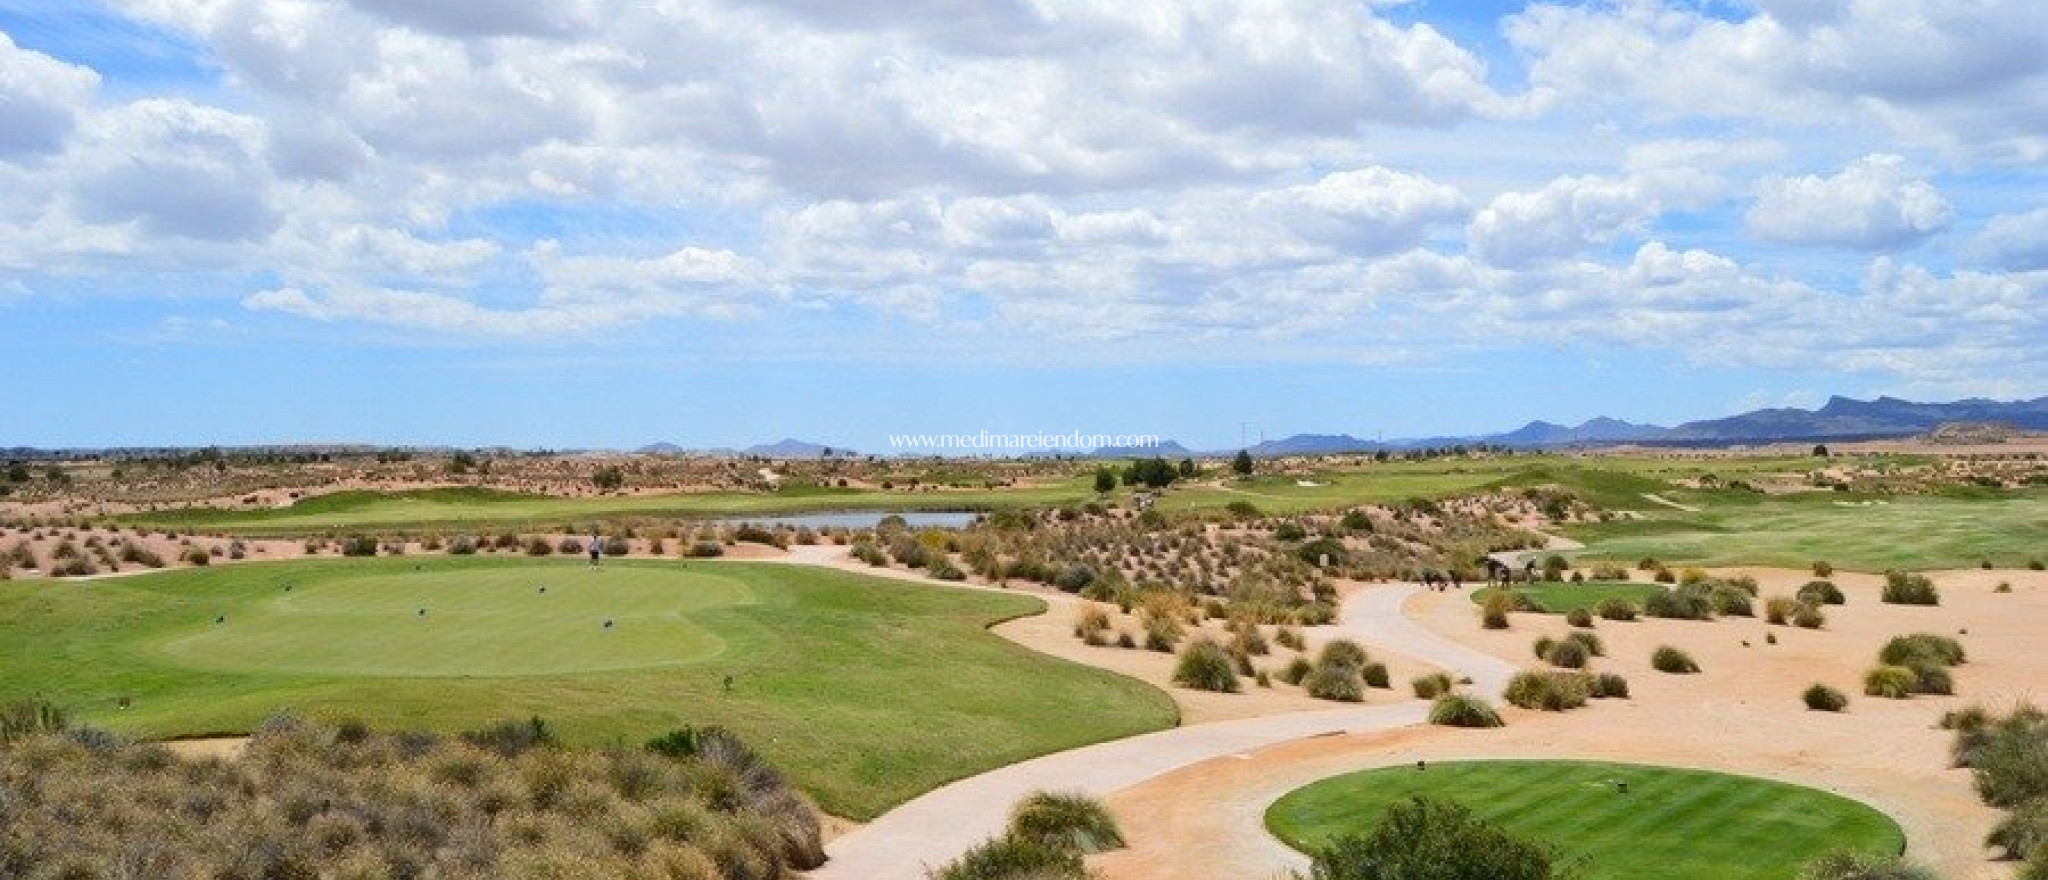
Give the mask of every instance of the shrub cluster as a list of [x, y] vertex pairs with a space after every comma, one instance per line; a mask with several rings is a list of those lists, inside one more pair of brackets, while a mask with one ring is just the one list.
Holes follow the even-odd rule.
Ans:
[[1823, 684], [1815, 683], [1805, 690], [1802, 698], [1807, 708], [1812, 711], [1839, 712], [1845, 710], [1849, 699], [1841, 691]]
[[241, 760], [187, 762], [154, 745], [127, 745], [93, 731], [27, 733], [0, 748], [0, 789], [8, 793], [0, 834], [0, 876], [326, 878], [660, 877], [711, 880], [782, 877], [823, 863], [818, 813], [775, 772], [728, 735], [710, 734], [687, 756], [671, 757], [635, 749], [575, 751], [541, 742], [501, 750], [428, 734], [375, 734], [360, 723], [326, 727], [279, 717], [263, 725]]
[[1589, 676], [1571, 672], [1535, 672], [1525, 671], [1515, 675], [1509, 682], [1503, 697], [1510, 703], [1521, 708], [1546, 711], [1565, 711], [1584, 706], [1590, 696]]
[[1299, 681], [1310, 696], [1321, 699], [1345, 702], [1361, 702], [1364, 698], [1365, 676], [1368, 666], [1379, 666], [1378, 679], [1384, 684], [1386, 674], [1384, 666], [1373, 663], [1363, 647], [1350, 640], [1339, 639], [1325, 644], [1313, 666]]
[[1943, 723], [1957, 733], [1952, 751], [1959, 766], [1971, 768], [1975, 787], [1984, 803], [2010, 811], [1988, 837], [1987, 844], [2001, 849], [2007, 858], [2026, 862], [2018, 876], [2026, 880], [2048, 879], [2048, 714], [2023, 703], [2002, 717], [1976, 706], [1950, 715]]
[[1242, 688], [1231, 656], [1220, 644], [1209, 638], [1203, 637], [1192, 640], [1180, 651], [1172, 677], [1176, 685], [1193, 689], [1224, 693], [1238, 693]]
[[1503, 726], [1503, 722], [1494, 708], [1481, 698], [1469, 695], [1445, 692], [1435, 696], [1429, 715], [1429, 723], [1445, 726], [1472, 728], [1494, 728]]
[[1560, 880], [1575, 874], [1557, 852], [1474, 816], [1468, 808], [1453, 802], [1417, 797], [1391, 805], [1371, 831], [1340, 836], [1314, 854], [1310, 876], [1314, 880], [1384, 880], [1388, 878], [1488, 878], [1492, 880]]
[[1939, 592], [1928, 577], [1924, 575], [1889, 570], [1885, 575], [1886, 581], [1881, 594], [1881, 599], [1884, 603], [1931, 606], [1939, 604]]
[[1111, 814], [1098, 802], [1081, 794], [1033, 793], [1015, 807], [1006, 832], [967, 851], [960, 858], [929, 873], [929, 880], [1089, 880], [1083, 861], [1084, 855], [1122, 847], [1125, 841]]
[[1693, 674], [1701, 671], [1696, 661], [1686, 652], [1671, 646], [1660, 646], [1652, 653], [1651, 664], [1657, 671], [1674, 674]]

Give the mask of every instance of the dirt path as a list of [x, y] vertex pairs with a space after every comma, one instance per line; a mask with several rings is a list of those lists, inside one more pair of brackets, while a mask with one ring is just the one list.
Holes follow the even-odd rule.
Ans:
[[1683, 504], [1654, 493], [1643, 493], [1641, 497], [1653, 503], [1687, 512], [1700, 512], [1702, 508]]
[[[1398, 729], [1423, 722], [1428, 707], [1420, 701], [1405, 699], [1394, 703], [1299, 712], [1186, 726], [1045, 756], [958, 781], [914, 799], [830, 844], [830, 862], [810, 875], [815, 880], [913, 880], [1001, 830], [1012, 804], [1033, 791], [1049, 789], [1105, 796], [1184, 767], [1206, 761], [1244, 759], [1252, 751], [1303, 738]], [[1400, 608], [1422, 591], [1416, 586], [1392, 586], [1355, 591], [1345, 602], [1341, 622], [1331, 629], [1374, 646], [1418, 657], [1473, 678], [1479, 688], [1496, 691], [1511, 670], [1510, 665], [1411, 623]]]

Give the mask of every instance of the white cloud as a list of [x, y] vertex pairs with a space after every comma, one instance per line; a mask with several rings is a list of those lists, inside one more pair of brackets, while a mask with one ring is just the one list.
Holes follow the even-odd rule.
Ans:
[[221, 241], [258, 239], [276, 227], [279, 218], [269, 199], [272, 174], [263, 157], [264, 130], [261, 121], [181, 100], [150, 99], [119, 107], [92, 118], [79, 134], [75, 150], [65, 158], [74, 207], [81, 219], [100, 224], [135, 223], [141, 231], [153, 236]]
[[1260, 206], [1274, 212], [1282, 223], [1304, 238], [1331, 243], [1355, 252], [1382, 253], [1405, 249], [1420, 242], [1431, 225], [1464, 219], [1470, 207], [1459, 189], [1416, 175], [1374, 167], [1329, 174], [1314, 184], [1287, 188], [1259, 197]]
[[1954, 221], [1954, 209], [1930, 183], [1913, 175], [1901, 156], [1875, 153], [1851, 163], [1835, 176], [1769, 177], [1758, 183], [1758, 200], [1747, 216], [1751, 229], [1769, 239], [1794, 244], [1831, 245], [1873, 250], [1911, 245], [1947, 228]]
[[40, 53], [19, 48], [7, 34], [0, 31], [0, 119], [0, 162], [59, 151], [80, 113], [86, 109], [100, 81], [96, 73], [86, 68], [67, 64]]
[[1708, 14], [1694, 4], [1657, 0], [1622, 0], [1591, 6], [1536, 5], [1508, 19], [1505, 32], [1513, 45], [1532, 56], [1530, 82], [1580, 101], [1639, 104], [1657, 116], [1755, 118], [1796, 125], [1874, 123], [1920, 141], [2021, 162], [2039, 161], [2048, 149], [2048, 53], [2041, 52], [2041, 35], [2048, 32], [2048, 5], [2031, 0], [1860, 0], [1827, 4], [1796, 0], [1759, 3], [1755, 14], [1732, 20]]
[[1969, 248], [1972, 255], [1998, 268], [2019, 271], [2048, 269], [2048, 207], [2021, 214], [2003, 215], [1991, 218]]

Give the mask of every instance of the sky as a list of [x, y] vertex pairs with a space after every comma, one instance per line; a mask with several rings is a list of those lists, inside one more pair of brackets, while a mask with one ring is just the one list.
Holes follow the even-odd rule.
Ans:
[[1327, 0], [558, 0], [0, 0], [0, 447], [320, 442], [630, 448], [659, 440], [706, 448], [795, 437], [873, 452], [895, 433], [1152, 433], [1204, 449], [1306, 431], [1388, 438], [1504, 431], [1536, 418], [1571, 423], [1601, 415], [1662, 424], [1847, 396], [2027, 398], [2048, 387], [2048, 5], [2034, 0], [1638, 0], [1581, 4]]

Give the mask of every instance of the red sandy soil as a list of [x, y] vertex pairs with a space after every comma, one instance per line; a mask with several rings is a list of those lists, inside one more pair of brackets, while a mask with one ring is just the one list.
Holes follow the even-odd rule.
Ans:
[[[1634, 695], [1561, 715], [1506, 709], [1508, 728], [1485, 731], [1427, 728], [1303, 741], [1187, 768], [1120, 792], [1110, 801], [1133, 847], [1094, 860], [1109, 880], [1267, 877], [1275, 866], [1275, 843], [1263, 830], [1263, 810], [1284, 793], [1333, 774], [1424, 759], [1550, 757], [1659, 763], [1765, 776], [1842, 793], [1886, 811], [1906, 829], [1910, 855], [1959, 880], [2009, 877], [2010, 863], [1994, 862], [1980, 843], [2001, 815], [1977, 801], [1968, 772], [1948, 766], [1949, 733], [1936, 728], [1942, 713], [1974, 702], [2005, 708], [2022, 699], [2040, 703], [2048, 686], [2048, 654], [2038, 644], [2048, 627], [2048, 573], [1970, 570], [1934, 573], [1944, 604], [1933, 608], [1883, 605], [1875, 576], [1837, 573], [1850, 602], [1827, 608], [1828, 625], [1821, 631], [1766, 626], [1761, 620], [1598, 622], [1609, 656], [1594, 667], [1627, 675]], [[1971, 661], [1956, 670], [1958, 696], [1888, 700], [1861, 696], [1860, 678], [1887, 637], [1921, 631], [1957, 636], [1969, 651]], [[1510, 632], [1483, 631], [1469, 602], [1454, 594], [1423, 594], [1407, 610], [1447, 636], [1535, 669], [1528, 645], [1539, 634], [1560, 636], [1569, 629], [1560, 617], [1515, 614]], [[1704, 669], [1699, 675], [1672, 676], [1649, 669], [1648, 654], [1663, 643], [1689, 651]], [[1853, 696], [1848, 713], [1807, 712], [1799, 693], [1811, 682], [1826, 682]], [[1788, 594], [1811, 577], [1803, 571], [1736, 569], [1759, 578], [1765, 596]], [[1993, 593], [1999, 582], [2011, 582], [2012, 594]]]

